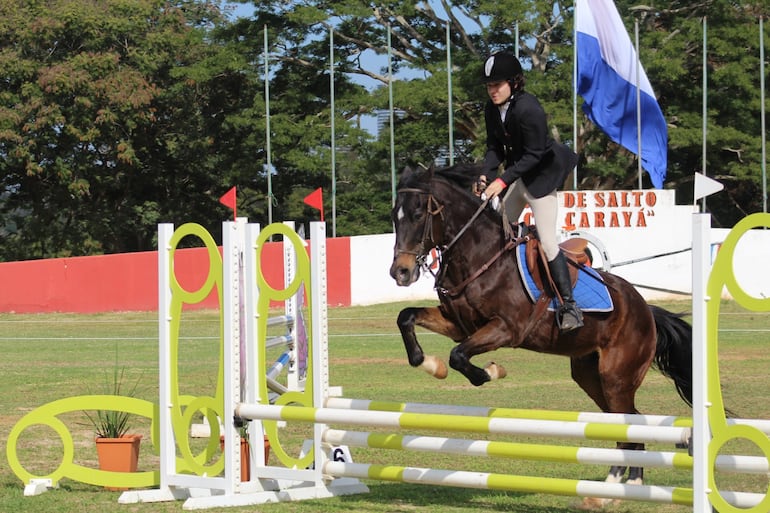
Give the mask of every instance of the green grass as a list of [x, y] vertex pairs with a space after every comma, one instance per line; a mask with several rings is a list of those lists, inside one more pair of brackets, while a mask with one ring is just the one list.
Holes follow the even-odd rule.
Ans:
[[[479, 365], [491, 358], [508, 368], [508, 378], [476, 388], [454, 371], [442, 382], [408, 366], [394, 320], [403, 303], [377, 306], [329, 309], [331, 384], [343, 387], [344, 396], [402, 402], [420, 402], [505, 407], [596, 411], [595, 407], [570, 379], [567, 358], [504, 349], [478, 358]], [[0, 438], [5, 441], [12, 426], [28, 411], [58, 398], [101, 392], [113, 369], [116, 344], [128, 382], [141, 381], [135, 395], [157, 403], [157, 318], [154, 312], [87, 315], [34, 315], [0, 314], [1, 381]], [[444, 488], [430, 486], [368, 482], [371, 494], [290, 504], [262, 505], [259, 512], [411, 512], [416, 510], [467, 513], [485, 510], [535, 513], [575, 511], [576, 498]], [[763, 397], [770, 381], [766, 373], [770, 358], [764, 343], [770, 331], [770, 313], [742, 313], [733, 303], [724, 303], [720, 320], [720, 364], [726, 404], [743, 417], [770, 418], [770, 407]], [[145, 512], [181, 511], [181, 503], [117, 505], [118, 493], [64, 479], [59, 488], [37, 497], [23, 497], [23, 484], [9, 471], [3, 443], [0, 447], [0, 510], [23, 512], [93, 513], [106, 511]], [[421, 453], [393, 452], [353, 448], [353, 459], [359, 462], [581, 479], [603, 480], [607, 469], [602, 466], [563, 465]], [[186, 393], [209, 394], [215, 386], [216, 340], [218, 313], [209, 311], [187, 312], [182, 331], [184, 358], [179, 366]], [[28, 469], [42, 474], [56, 467], [61, 458], [61, 445], [55, 432], [41, 426], [27, 430], [22, 438], [20, 457]], [[636, 397], [639, 410], [652, 414], [691, 415], [679, 398], [670, 382], [652, 370]], [[64, 418], [76, 442], [75, 463], [96, 467], [92, 427], [79, 411]], [[768, 489], [767, 476], [720, 474], [720, 488], [757, 492]], [[650, 468], [645, 473], [647, 485], [690, 487], [688, 472]], [[134, 430], [144, 434], [139, 470], [156, 469], [158, 461], [151, 448], [148, 422], [135, 418]], [[685, 512], [686, 507], [625, 502], [605, 508], [611, 512]], [[447, 357], [452, 342], [424, 331], [418, 334], [425, 351]], [[299, 445], [306, 431], [291, 426], [281, 433]], [[758, 455], [755, 448], [737, 441], [731, 450]], [[688, 311], [688, 302], [661, 304], [674, 311]], [[517, 437], [516, 442], [573, 443]], [[226, 509], [220, 511], [255, 511], [254, 507]], [[674, 450], [667, 446], [652, 446], [651, 450]]]

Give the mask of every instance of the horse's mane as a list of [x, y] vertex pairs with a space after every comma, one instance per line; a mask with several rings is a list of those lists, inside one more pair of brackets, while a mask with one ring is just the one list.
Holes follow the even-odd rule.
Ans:
[[477, 179], [482, 168], [477, 164], [463, 163], [434, 170], [434, 175], [442, 177], [468, 191], [472, 185]]
[[[446, 183], [461, 193], [467, 198], [467, 202], [461, 202], [453, 204], [451, 210], [461, 216], [470, 217], [475, 209], [480, 205], [481, 199], [473, 194], [471, 190], [472, 186], [481, 173], [482, 168], [479, 164], [467, 163], [460, 163], [455, 165], [441, 168], [413, 169], [407, 168], [403, 172], [397, 188], [413, 188], [427, 190], [431, 189], [430, 183], [434, 178]], [[481, 216], [496, 225], [500, 225], [500, 213], [494, 209], [486, 208]]]
[[481, 171], [481, 167], [477, 164], [469, 163], [461, 163], [452, 166], [437, 168], [431, 168], [403, 174], [398, 187], [417, 187], [427, 181], [433, 176], [442, 178], [464, 190], [470, 191], [471, 186], [478, 177]]

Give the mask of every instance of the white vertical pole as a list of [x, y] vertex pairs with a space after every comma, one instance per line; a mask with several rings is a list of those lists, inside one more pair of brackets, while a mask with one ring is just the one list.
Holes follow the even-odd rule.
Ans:
[[225, 441], [224, 453], [225, 461], [225, 495], [232, 495], [240, 491], [240, 478], [241, 470], [239, 433], [233, 422], [235, 407], [241, 400], [240, 379], [240, 362], [241, 358], [240, 335], [240, 285], [239, 266], [245, 221], [245, 218], [239, 218], [234, 222], [226, 222], [222, 223], [223, 243], [223, 306], [224, 384], [223, 433]]
[[[284, 315], [292, 320], [288, 330], [292, 341], [290, 352], [289, 363], [287, 369], [287, 386], [290, 391], [301, 391], [303, 388], [300, 381], [297, 354], [297, 348], [298, 342], [296, 338], [297, 329], [295, 324], [299, 321], [297, 313], [297, 296], [295, 294], [285, 300], [284, 305]], [[288, 238], [284, 237], [283, 242], [284, 272], [284, 281], [285, 287], [289, 286], [295, 278], [297, 262], [297, 258], [294, 246]], [[283, 224], [293, 231], [295, 231], [295, 223], [292, 221], [288, 221]], [[303, 294], [302, 286], [300, 287], [296, 294]]]
[[[260, 397], [260, 379], [264, 379], [266, 364], [261, 358], [257, 345], [261, 339], [258, 335], [258, 308], [259, 290], [257, 283], [258, 264], [257, 259], [257, 241], [260, 231], [260, 224], [251, 223], [246, 225], [245, 242], [243, 249], [244, 269], [244, 302], [246, 335], [245, 335], [247, 359], [244, 366], [246, 370], [245, 389], [245, 402], [251, 404], [269, 404], [269, 397]], [[264, 451], [261, 450], [264, 431], [261, 420], [254, 420], [249, 423], [249, 437], [251, 448], [249, 465], [253, 468], [265, 465], [264, 456]], [[251, 481], [255, 480], [253, 471]]]
[[171, 381], [171, 333], [170, 329], [171, 317], [171, 304], [172, 298], [170, 284], [171, 277], [170, 244], [174, 229], [174, 224], [163, 223], [158, 225], [158, 310], [159, 334], [159, 454], [160, 490], [168, 490], [170, 484], [168, 479], [171, 474], [176, 472], [176, 448], [171, 417], [172, 400]]
[[[325, 400], [329, 394], [328, 358], [327, 287], [325, 222], [311, 222], [310, 227], [310, 234], [311, 246], [310, 250], [312, 309], [312, 341], [310, 347], [311, 360], [313, 368], [313, 406], [317, 408], [325, 406]], [[327, 425], [316, 423], [314, 427], [314, 445], [315, 469], [319, 474], [320, 479], [326, 456], [321, 441]]]
[[693, 513], [712, 513], [708, 497], [711, 492], [708, 488], [708, 448], [711, 434], [708, 422], [708, 382], [706, 371], [708, 359], [706, 339], [707, 329], [707, 303], [710, 299], [706, 294], [710, 265], [710, 236], [711, 218], [709, 214], [697, 213], [693, 215], [692, 254], [692, 287], [693, 339], [692, 343], [693, 385], [693, 436], [692, 445], [693, 467]]

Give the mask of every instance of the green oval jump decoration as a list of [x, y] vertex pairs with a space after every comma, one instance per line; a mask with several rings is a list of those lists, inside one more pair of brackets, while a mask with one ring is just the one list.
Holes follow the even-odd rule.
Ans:
[[[151, 487], [159, 484], [159, 471], [137, 472], [133, 473], [109, 472], [74, 464], [74, 443], [69, 429], [57, 416], [67, 413], [88, 410], [103, 410], [118, 411], [146, 417], [152, 420], [152, 446], [157, 447], [158, 433], [158, 406], [142, 399], [122, 396], [106, 395], [86, 395], [57, 400], [39, 407], [25, 415], [15, 424], [10, 433], [7, 444], [7, 458], [11, 469], [23, 482], [28, 483], [33, 479], [50, 479], [55, 486], [63, 477], [94, 485], [112, 487]], [[34, 425], [43, 425], [52, 428], [60, 437], [63, 447], [63, 456], [58, 468], [46, 475], [35, 475], [28, 471], [21, 463], [18, 458], [17, 446], [21, 432]]]
[[[170, 240], [169, 267], [172, 271], [170, 276], [172, 295], [170, 317], [170, 340], [171, 352], [169, 366], [171, 385], [171, 422], [179, 455], [176, 461], [176, 472], [190, 472], [197, 475], [217, 475], [224, 470], [224, 458], [219, 449], [219, 419], [224, 419], [224, 351], [223, 328], [224, 324], [223, 311], [223, 269], [222, 258], [216, 243], [208, 231], [201, 225], [194, 223], [186, 223], [175, 230]], [[219, 352], [216, 385], [213, 396], [185, 396], [180, 393], [179, 368], [180, 340], [180, 329], [184, 304], [193, 305], [204, 301], [215, 289], [218, 297], [219, 313], [219, 336], [217, 346]], [[175, 253], [179, 244], [186, 237], [194, 237], [202, 242], [208, 254], [208, 268], [204, 282], [197, 290], [187, 290], [182, 287], [177, 278], [174, 263]], [[200, 412], [209, 420], [212, 431], [207, 444], [200, 453], [194, 455], [190, 442], [189, 431], [192, 425], [194, 416]]]
[[753, 426], [743, 425], [727, 425], [725, 410], [720, 381], [718, 354], [718, 338], [720, 299], [724, 287], [739, 305], [749, 310], [760, 312], [770, 311], [770, 298], [757, 298], [750, 295], [738, 284], [734, 272], [733, 260], [737, 244], [742, 236], [752, 229], [762, 227], [770, 228], [770, 214], [752, 214], [739, 222], [728, 234], [719, 251], [708, 280], [707, 293], [710, 299], [707, 306], [708, 326], [706, 335], [709, 358], [707, 365], [708, 387], [708, 396], [706, 400], [712, 405], [708, 410], [708, 419], [712, 434], [712, 439], [709, 444], [708, 459], [709, 488], [713, 491], [709, 495], [709, 500], [714, 509], [722, 513], [765, 513], [770, 510], [770, 485], [761, 503], [749, 508], [739, 508], [732, 505], [723, 498], [717, 487], [714, 472], [717, 457], [721, 448], [731, 440], [742, 438], [753, 442], [762, 452], [765, 457], [770, 459], [770, 439], [762, 432]]
[[[272, 223], [262, 230], [257, 239], [257, 284], [259, 288], [258, 315], [259, 333], [267, 333], [267, 324], [270, 302], [286, 300], [298, 292], [303, 284], [308, 291], [310, 282], [310, 260], [305, 247], [305, 242], [289, 227], [280, 223]], [[266, 241], [275, 235], [281, 235], [293, 245], [297, 260], [294, 280], [283, 289], [276, 289], [270, 286], [263, 273], [261, 262], [262, 250]], [[310, 451], [302, 458], [292, 457], [281, 445], [276, 421], [263, 421], [265, 433], [276, 456], [287, 468], [307, 468], [314, 460], [314, 451]], [[290, 405], [313, 406], [313, 368], [308, 366], [304, 392], [291, 391], [283, 394], [275, 400], [275, 405]], [[268, 397], [268, 392], [265, 369], [260, 369], [259, 383], [261, 397]], [[308, 329], [308, 361], [313, 361], [314, 356], [312, 334], [312, 317]], [[259, 361], [266, 361], [266, 349], [265, 340], [258, 340]], [[307, 293], [307, 308], [312, 311], [312, 295]]]

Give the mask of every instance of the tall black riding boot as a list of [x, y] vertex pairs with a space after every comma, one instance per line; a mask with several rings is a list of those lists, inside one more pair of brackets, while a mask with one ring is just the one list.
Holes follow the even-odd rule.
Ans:
[[562, 304], [557, 313], [557, 324], [561, 332], [564, 333], [577, 329], [583, 326], [583, 317], [582, 313], [574, 301], [572, 287], [565, 256], [560, 252], [554, 260], [548, 262], [549, 269], [554, 283], [562, 299]]

